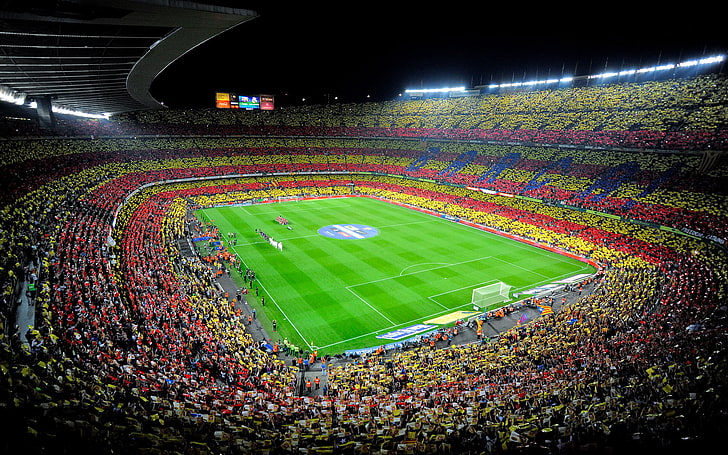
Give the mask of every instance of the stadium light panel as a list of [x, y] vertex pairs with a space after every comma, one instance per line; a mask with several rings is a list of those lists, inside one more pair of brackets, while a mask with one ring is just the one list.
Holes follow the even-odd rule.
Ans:
[[647, 68], [642, 68], [637, 70], [636, 72], [639, 74], [642, 74], [650, 72], [653, 72], [657, 69], [654, 67], [645, 67]]
[[20, 94], [14, 91], [1, 86], [0, 87], [0, 101], [14, 104], [19, 105], [24, 104], [25, 100], [25, 94]]
[[442, 88], [420, 89], [406, 89], [405, 92], [408, 93], [439, 93], [454, 92], [458, 92], [465, 91], [465, 87], [453, 87], [455, 88], [445, 87], [447, 88]]
[[611, 71], [598, 74], [575, 77], [563, 77], [559, 79], [550, 79], [539, 81], [516, 82], [504, 83], [493, 83], [488, 85], [489, 89], [520, 87], [523, 86], [532, 86], [540, 84], [566, 83], [572, 82], [576, 79], [605, 79], [642, 74], [659, 71], [663, 71], [694, 66], [719, 63], [725, 61], [725, 56], [720, 55], [693, 60], [689, 60], [678, 64], [664, 64], [656, 66], [645, 67], [637, 69], [626, 69], [616, 72]]
[[[26, 95], [8, 89], [4, 87], [0, 87], [0, 102], [5, 102], [17, 105], [24, 105], [26, 101]], [[53, 105], [53, 112], [61, 114], [71, 115], [81, 117], [103, 119], [110, 119], [111, 114], [107, 113], [97, 114], [93, 114], [66, 108], [59, 106]], [[28, 107], [32, 109], [37, 109], [37, 104], [34, 100], [28, 103]]]
[[58, 106], [53, 106], [53, 112], [55, 113], [87, 118], [107, 119], [110, 117], [110, 113], [94, 114], [88, 113], [80, 111], [73, 110]]
[[606, 72], [604, 73], [597, 74], [589, 76], [588, 75], [588, 79], [605, 79], [614, 77], [618, 76], [618, 72]]
[[699, 65], [701, 63], [697, 60], [689, 60], [691, 61], [686, 61], [679, 64], [678, 67], [690, 67]]
[[708, 58], [699, 59], [699, 63], [702, 64], [708, 64], [719, 63], [724, 61], [725, 57], [724, 55], [718, 55], [720, 56], [706, 57]]

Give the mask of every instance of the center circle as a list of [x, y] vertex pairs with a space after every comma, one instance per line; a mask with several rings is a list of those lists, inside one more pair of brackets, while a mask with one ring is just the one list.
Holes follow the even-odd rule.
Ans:
[[318, 230], [319, 234], [330, 238], [341, 239], [361, 239], [373, 237], [379, 234], [379, 231], [375, 228], [370, 226], [358, 224], [335, 224], [322, 227]]

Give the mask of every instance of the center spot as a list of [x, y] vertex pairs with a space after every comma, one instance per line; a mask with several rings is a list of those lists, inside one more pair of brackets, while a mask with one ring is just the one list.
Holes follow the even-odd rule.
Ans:
[[318, 231], [319, 234], [327, 237], [338, 239], [361, 239], [373, 237], [379, 234], [379, 231], [375, 228], [370, 226], [358, 224], [335, 224], [322, 227]]

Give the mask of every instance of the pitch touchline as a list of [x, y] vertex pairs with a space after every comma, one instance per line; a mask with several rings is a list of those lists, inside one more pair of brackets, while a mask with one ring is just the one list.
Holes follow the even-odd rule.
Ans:
[[[510, 240], [515, 242], [515, 245], [511, 248], [525, 249], [533, 246], [526, 242], [527, 239], [515, 237], [516, 238], [509, 238], [503, 235], [480, 228], [476, 226], [473, 226], [466, 224], [457, 223], [457, 225], [464, 226], [464, 227], [477, 230], [486, 234], [494, 236], [503, 240]], [[549, 251], [539, 247], [534, 247], [539, 251], [539, 255], [547, 255]], [[555, 252], [559, 257], [559, 262], [566, 262], [568, 259], [562, 254]], [[535, 243], [540, 244], [538, 241], [534, 241]]]
[[[274, 296], [269, 292], [260, 279], [257, 279], [258, 283], [265, 293], [269, 296], [273, 303], [278, 309], [284, 317], [285, 319], [297, 333], [301, 339], [306, 345], [309, 349], [313, 349], [306, 339], [302, 334], [298, 328], [278, 304]], [[247, 263], [241, 259], [241, 260], [247, 269]], [[234, 251], [237, 248], [233, 247]]]
[[512, 262], [501, 259], [497, 257], [494, 257], [493, 259], [509, 265], [534, 274], [540, 276], [544, 278], [548, 278], [546, 275], [539, 273], [527, 268], [521, 266]]
[[319, 346], [319, 348], [326, 348], [349, 342], [350, 341], [373, 335], [381, 332], [385, 332], [401, 326], [405, 326], [413, 323], [422, 321], [424, 319], [429, 319], [439, 315], [454, 311], [460, 308], [469, 306], [469, 304], [465, 304], [454, 308], [424, 316], [397, 324], [392, 323], [392, 325], [381, 329], [347, 339], [343, 340], [323, 346]]
[[[432, 315], [425, 316], [385, 328], [374, 331], [334, 343], [318, 347], [321, 348], [327, 348], [376, 334], [382, 332], [390, 330], [399, 326], [403, 326], [414, 322], [418, 322], [426, 318], [431, 318], [438, 315], [444, 314], [451, 311], [455, 311], [459, 308], [465, 307], [469, 307], [469, 303], [452, 308], [449, 308], [444, 311], [431, 314]], [[447, 293], [441, 293], [443, 294], [438, 294], [428, 297], [432, 301], [441, 305], [431, 298]], [[562, 278], [570, 275], [570, 273], [565, 273], [558, 278]], [[544, 281], [537, 283], [536, 286], [550, 281], [545, 279]], [[527, 287], [522, 288], [516, 288], [521, 290]]]
[[[390, 327], [354, 337], [324, 346], [318, 348], [326, 348], [364, 337], [410, 323], [421, 320], [422, 318], [413, 319], [404, 323], [396, 324], [390, 319], [351, 289], [353, 287], [389, 280], [396, 277], [394, 276], [344, 287], [366, 305], [376, 312], [390, 324]], [[473, 262], [485, 259], [494, 258], [493, 256], [488, 256], [455, 263], [422, 263], [409, 266], [404, 269], [400, 272], [399, 277], [410, 274], [405, 272], [410, 268], [428, 264], [441, 264], [441, 266], [435, 267], [414, 272], [412, 274], [429, 271], [441, 268]], [[312, 350], [312, 347], [297, 327], [278, 304], [273, 295], [268, 291], [260, 280], [258, 280], [259, 284], [268, 295], [281, 313], [297, 333], [303, 342]], [[426, 298], [444, 309], [444, 311], [432, 314], [430, 317], [446, 313], [468, 305], [463, 305], [453, 308], [448, 308], [438, 302], [433, 298], [447, 293], [442, 293], [426, 297]], [[410, 223], [401, 223], [383, 226], [384, 227], [393, 227], [434, 222], [436, 220], [424, 220]], [[541, 276], [545, 278], [545, 276], [532, 270], [526, 269], [513, 263], [495, 257], [496, 260], [506, 263]], [[316, 233], [311, 235], [299, 236], [283, 240], [299, 239], [318, 236]], [[236, 246], [243, 246], [256, 244], [264, 242], [252, 242]], [[524, 248], [528, 245], [518, 245], [517, 248]], [[243, 206], [242, 210], [248, 213]], [[570, 274], [563, 274], [562, 276], [567, 276]], [[238, 250], [234, 246], [233, 250]], [[247, 265], [243, 259], [243, 264]], [[548, 282], [545, 280], [540, 283]]]
[[[366, 300], [355, 292], [352, 288], [360, 286], [393, 279], [398, 278], [394, 276], [390, 276], [382, 279], [374, 280], [353, 285], [345, 286], [345, 288], [366, 305], [385, 319], [395, 327], [395, 323], [387, 317], [380, 311], [372, 305]], [[421, 270], [415, 273], [425, 272], [441, 268], [473, 262], [491, 258], [491, 256], [483, 257], [455, 263], [438, 263], [444, 265], [440, 267], [434, 267], [429, 269]], [[448, 311], [448, 308], [430, 297], [426, 297], [434, 303]], [[403, 273], [400, 273], [399, 277], [403, 276]]]
[[436, 221], [434, 220], [423, 220], [421, 221], [417, 221], [405, 223], [400, 223], [381, 226], [380, 228], [384, 228], [395, 227], [413, 225], [418, 224], [431, 223]]

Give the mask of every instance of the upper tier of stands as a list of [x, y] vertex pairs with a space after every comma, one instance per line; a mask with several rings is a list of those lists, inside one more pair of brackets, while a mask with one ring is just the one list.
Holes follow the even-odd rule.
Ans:
[[[355, 104], [333, 104], [322, 106], [288, 107], [272, 111], [242, 112], [228, 109], [141, 111], [117, 116], [110, 121], [59, 119], [61, 135], [80, 135], [87, 136], [161, 134], [303, 134], [307, 135], [442, 138], [454, 140], [485, 140], [553, 144], [701, 151], [727, 149], [726, 112], [728, 101], [728, 81], [723, 73], [691, 78], [628, 84], [600, 85], [552, 90], [516, 91], [509, 93], [472, 97]], [[32, 122], [8, 121], [3, 127], [12, 135], [35, 135], [40, 132]]]

